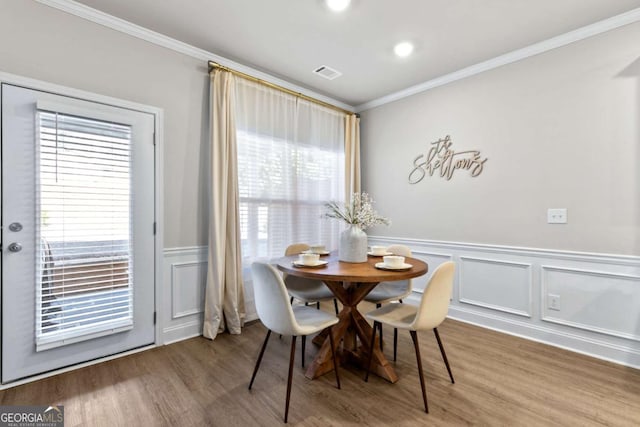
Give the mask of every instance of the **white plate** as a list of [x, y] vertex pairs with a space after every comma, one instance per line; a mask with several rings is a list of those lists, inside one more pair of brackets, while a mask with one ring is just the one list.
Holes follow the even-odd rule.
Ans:
[[403, 270], [407, 270], [414, 266], [412, 265], [407, 263], [403, 263], [402, 265], [397, 267], [393, 267], [389, 266], [383, 262], [375, 263], [375, 267], [379, 269], [396, 271]]
[[330, 251], [324, 251], [314, 252], [311, 250], [307, 250], [302, 252], [302, 253], [309, 254], [317, 254], [321, 256], [328, 255], [330, 254]]
[[367, 255], [374, 257], [381, 257], [390, 255], [394, 255], [393, 254], [392, 252], [386, 252], [382, 254], [375, 254], [372, 252], [367, 252]]
[[324, 266], [328, 264], [328, 261], [322, 260], [318, 260], [318, 261], [312, 264], [305, 264], [298, 261], [293, 261], [293, 265], [296, 267], [301, 267], [316, 268]]

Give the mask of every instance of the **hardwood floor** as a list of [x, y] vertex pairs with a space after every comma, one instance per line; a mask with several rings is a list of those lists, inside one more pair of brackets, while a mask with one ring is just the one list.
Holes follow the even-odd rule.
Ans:
[[[439, 328], [457, 384], [451, 384], [432, 333], [419, 333], [426, 379], [430, 413], [424, 414], [414, 352], [409, 334], [400, 334], [396, 367], [400, 380], [394, 385], [374, 375], [364, 384], [362, 371], [347, 365], [340, 370], [342, 390], [335, 389], [335, 378], [332, 373], [313, 381], [305, 378], [297, 351], [288, 424], [306, 426], [364, 425], [368, 426], [455, 425], [511, 426], [589, 426], [593, 425], [640, 426], [640, 371], [447, 319]], [[0, 405], [65, 404], [65, 426], [273, 426], [282, 425], [290, 339], [272, 336], [252, 390], [246, 390], [266, 330], [258, 321], [245, 327], [242, 335], [221, 335], [213, 342], [200, 337], [63, 374], [0, 392]], [[392, 358], [392, 330], [385, 330], [385, 355]], [[307, 344], [307, 360], [317, 352], [317, 346]]]

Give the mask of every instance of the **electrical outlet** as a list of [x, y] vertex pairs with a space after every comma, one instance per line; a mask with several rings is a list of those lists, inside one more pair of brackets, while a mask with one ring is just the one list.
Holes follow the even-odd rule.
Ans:
[[567, 208], [548, 208], [548, 224], [567, 224]]
[[560, 311], [560, 296], [555, 294], [548, 294], [547, 299], [548, 299], [547, 303], [548, 309], [558, 311]]

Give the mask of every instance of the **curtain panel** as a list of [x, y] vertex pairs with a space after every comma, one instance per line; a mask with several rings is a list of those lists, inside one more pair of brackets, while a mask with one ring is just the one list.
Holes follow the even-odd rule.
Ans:
[[215, 339], [216, 335], [226, 329], [233, 334], [240, 334], [245, 315], [245, 304], [241, 265], [238, 184], [236, 141], [235, 77], [227, 71], [215, 70], [211, 73], [210, 93], [211, 159], [210, 183], [209, 240], [207, 282], [205, 292], [205, 305], [203, 334], [206, 338]]
[[360, 149], [360, 118], [355, 114], [345, 115], [345, 193], [348, 203], [353, 193], [359, 193], [361, 190]]
[[205, 302], [204, 336], [212, 339], [226, 328], [232, 333], [240, 333], [245, 314], [244, 287], [250, 304], [253, 296], [250, 269], [251, 263], [283, 256], [287, 245], [299, 242], [324, 245], [329, 249], [336, 249], [343, 223], [322, 218], [326, 201], [346, 201], [350, 194], [360, 190], [359, 119], [354, 115], [348, 115], [216, 68], [211, 74], [210, 100], [211, 128], [211, 191], [208, 269]]

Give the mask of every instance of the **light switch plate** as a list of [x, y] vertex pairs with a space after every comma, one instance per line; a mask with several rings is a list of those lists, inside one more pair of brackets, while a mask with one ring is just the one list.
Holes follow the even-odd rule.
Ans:
[[567, 224], [567, 208], [548, 208], [548, 224]]

